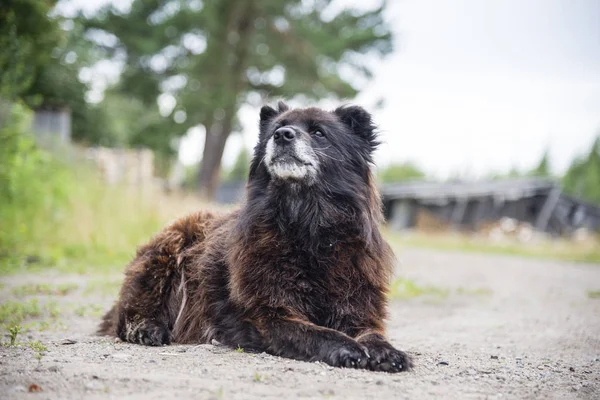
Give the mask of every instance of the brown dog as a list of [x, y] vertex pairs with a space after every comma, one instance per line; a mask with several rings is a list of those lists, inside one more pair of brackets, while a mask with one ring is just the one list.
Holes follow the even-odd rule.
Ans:
[[176, 221], [139, 249], [136, 257], [128, 267], [118, 302], [104, 318], [98, 333], [115, 335], [126, 341], [148, 345], [179, 343], [206, 343], [214, 339], [227, 345], [307, 361], [322, 361], [331, 365], [394, 372], [408, 370], [411, 366], [410, 358], [385, 340], [386, 295], [394, 261], [393, 253], [377, 228], [382, 219], [380, 201], [371, 171], [372, 153], [378, 144], [371, 116], [359, 106], [340, 107], [331, 113], [317, 108], [291, 109], [281, 101], [276, 109], [264, 105], [260, 114], [260, 134], [250, 169], [246, 200], [239, 211], [222, 216], [201, 212]]

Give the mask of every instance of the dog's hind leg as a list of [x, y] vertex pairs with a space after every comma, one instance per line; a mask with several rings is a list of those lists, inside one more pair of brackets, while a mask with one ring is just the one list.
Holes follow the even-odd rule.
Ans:
[[140, 254], [128, 267], [118, 303], [116, 307], [116, 335], [125, 341], [154, 346], [170, 344], [172, 340], [172, 328], [185, 296], [185, 279], [183, 271], [178, 271], [173, 264], [177, 261], [171, 256], [165, 255], [154, 249], [150, 249], [146, 253]]

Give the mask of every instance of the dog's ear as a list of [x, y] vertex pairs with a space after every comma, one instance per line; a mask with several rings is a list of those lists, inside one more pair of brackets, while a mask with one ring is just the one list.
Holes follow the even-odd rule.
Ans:
[[261, 108], [260, 113], [260, 119], [261, 125], [267, 123], [273, 119], [279, 112], [270, 106], [269, 105], [265, 105]]
[[268, 105], [263, 106], [260, 111], [260, 118], [261, 124], [267, 123], [279, 114], [289, 110], [289, 106], [284, 102], [280, 100], [278, 104], [276, 109]]
[[373, 122], [371, 114], [361, 107], [352, 105], [350, 106], [342, 106], [336, 109], [334, 113], [345, 125], [349, 127], [352, 132], [366, 140], [373, 150], [380, 144], [377, 138], [376, 126]]
[[284, 101], [280, 100], [278, 103], [278, 109], [280, 113], [282, 113], [289, 110], [290, 108]]
[[265, 105], [261, 108], [260, 113], [259, 136], [259, 140], [262, 140], [268, 127], [270, 123], [276, 116], [289, 110], [290, 109], [288, 105], [282, 101], [279, 101], [276, 109], [268, 105]]

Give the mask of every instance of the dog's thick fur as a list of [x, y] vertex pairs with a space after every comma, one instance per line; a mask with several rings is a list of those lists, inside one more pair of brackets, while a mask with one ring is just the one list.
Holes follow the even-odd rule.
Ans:
[[408, 370], [411, 366], [410, 357], [390, 345], [385, 339], [386, 295], [394, 261], [393, 253], [377, 229], [382, 219], [380, 202], [371, 171], [372, 153], [378, 144], [370, 114], [356, 106], [340, 107], [331, 113], [317, 108], [291, 109], [281, 101], [277, 109], [265, 106], [261, 109], [259, 138], [250, 168], [246, 199], [240, 210], [224, 216], [200, 212], [174, 222], [138, 250], [136, 258], [128, 266], [118, 302], [104, 318], [98, 333], [115, 335], [126, 341], [148, 345], [179, 343], [206, 343], [214, 340], [227, 345], [307, 361], [322, 361], [331, 365], [394, 372]]

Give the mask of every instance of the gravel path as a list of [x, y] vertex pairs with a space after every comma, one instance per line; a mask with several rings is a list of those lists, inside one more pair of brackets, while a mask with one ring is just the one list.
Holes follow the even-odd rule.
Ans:
[[[407, 249], [400, 253], [399, 275], [417, 284], [417, 290], [397, 293], [399, 298], [392, 301], [389, 334], [392, 343], [414, 355], [416, 366], [412, 372], [395, 375], [333, 368], [317, 363], [303, 363], [262, 354], [249, 354], [211, 345], [147, 348], [92, 336], [100, 315], [114, 300], [114, 281], [119, 279], [119, 274], [107, 276], [45, 275], [3, 277], [0, 300], [25, 302], [37, 297], [42, 305], [52, 300], [56, 317], [45, 330], [33, 329], [18, 338], [24, 343], [38, 339], [48, 348], [41, 355], [24, 345], [0, 348], [0, 398], [78, 399], [83, 398], [124, 398], [263, 399], [267, 398], [412, 399], [437, 398], [452, 399], [507, 398], [600, 399], [600, 300], [589, 293], [600, 290], [600, 266], [483, 255]], [[38, 294], [18, 296], [18, 287], [37, 282], [55, 285], [73, 282], [67, 294], [61, 296]], [[26, 393], [39, 387], [42, 392]]]

